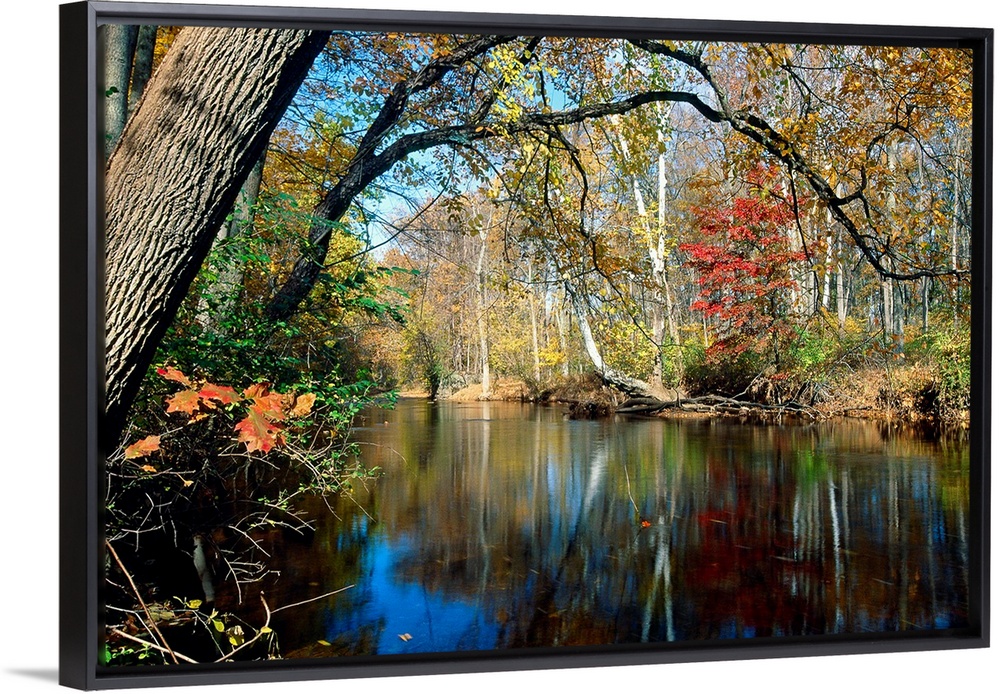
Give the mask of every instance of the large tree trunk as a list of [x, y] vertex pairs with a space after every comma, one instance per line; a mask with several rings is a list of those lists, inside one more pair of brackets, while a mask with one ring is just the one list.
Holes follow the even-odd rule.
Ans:
[[273, 130], [328, 37], [328, 32], [234, 28], [186, 28], [180, 33], [147, 89], [141, 106], [132, 117], [110, 159], [106, 175], [106, 384], [107, 444], [117, 441], [127, 412], [156, 350], [247, 176], [260, 157]]

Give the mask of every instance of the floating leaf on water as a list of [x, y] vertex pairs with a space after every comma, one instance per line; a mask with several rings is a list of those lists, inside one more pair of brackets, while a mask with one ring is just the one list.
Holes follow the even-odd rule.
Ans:
[[413, 638], [409, 633], [406, 633], [398, 635], [400, 639], [406, 642], [412, 639]]

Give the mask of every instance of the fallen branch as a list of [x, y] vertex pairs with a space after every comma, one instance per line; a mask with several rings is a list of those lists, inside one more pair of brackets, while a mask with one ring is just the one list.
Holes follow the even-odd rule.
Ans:
[[111, 628], [110, 633], [117, 636], [156, 650], [170, 655], [174, 658], [175, 662], [179, 659], [189, 663], [197, 664], [197, 661], [182, 654], [148, 641], [129, 634], [116, 628]]
[[118, 556], [110, 542], [106, 541], [106, 546], [113, 559], [114, 559], [128, 581], [133, 591], [149, 622], [147, 629], [158, 637], [163, 646], [163, 650], [171, 655], [176, 665], [178, 658], [169, 645], [158, 628], [139, 592], [131, 576]]
[[813, 420], [826, 418], [824, 414], [814, 407], [791, 399], [778, 404], [759, 403], [716, 395], [708, 395], [692, 398], [678, 398], [669, 402], [647, 397], [629, 399], [620, 407], [615, 410], [618, 414], [655, 414], [671, 408], [689, 412], [745, 416], [752, 415], [768, 415], [778, 416], [786, 414], [793, 414], [807, 417]]
[[354, 583], [342, 588], [311, 598], [295, 603], [289, 604], [273, 610], [271, 614], [274, 614], [286, 609], [299, 606], [313, 602], [339, 593], [354, 587]]
[[247, 647], [259, 639], [262, 634], [269, 633], [270, 629], [269, 625], [272, 613], [264, 597], [262, 592], [260, 598], [265, 611], [266, 616], [264, 625], [258, 630], [254, 636], [213, 662], [219, 663], [230, 659], [233, 655]]

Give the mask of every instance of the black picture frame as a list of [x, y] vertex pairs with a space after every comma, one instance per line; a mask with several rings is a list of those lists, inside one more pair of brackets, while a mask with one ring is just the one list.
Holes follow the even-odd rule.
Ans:
[[[60, 512], [60, 684], [85, 689], [287, 681], [661, 663], [977, 648], [989, 647], [991, 295], [993, 33], [992, 29], [678, 20], [335, 9], [100, 2], [78, 2], [60, 6]], [[102, 573], [101, 510], [103, 351], [103, 259], [101, 185], [103, 159], [98, 148], [98, 67], [97, 26], [104, 23], [241, 25], [307, 28], [380, 28], [405, 31], [500, 31], [642, 36], [707, 37], [722, 40], [840, 43], [889, 43], [963, 47], [973, 50], [973, 220], [972, 377], [970, 501], [970, 628], [959, 631], [869, 635], [677, 644], [669, 648], [641, 647], [540, 649], [487, 655], [455, 653], [404, 657], [356, 657], [340, 662], [283, 661], [224, 666], [110, 672], [97, 666], [102, 619], [101, 592]]]

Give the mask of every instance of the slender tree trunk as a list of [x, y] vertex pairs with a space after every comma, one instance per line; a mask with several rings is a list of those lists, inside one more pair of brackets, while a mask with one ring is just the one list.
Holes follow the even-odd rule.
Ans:
[[584, 301], [566, 281], [564, 285], [580, 330], [585, 350], [599, 376], [607, 383], [616, 387], [627, 394], [664, 398], [663, 387], [655, 387], [639, 379], [633, 378], [607, 365], [602, 356], [591, 329], [586, 305]]
[[245, 240], [251, 234], [256, 205], [261, 185], [265, 158], [263, 155], [254, 166], [240, 190], [231, 217], [220, 228], [213, 246], [213, 253], [218, 252], [222, 257], [218, 258], [219, 267], [216, 281], [206, 291], [199, 302], [196, 320], [206, 330], [213, 333], [225, 332], [224, 319], [232, 315], [239, 290], [242, 285], [244, 264], [241, 251], [246, 245]]
[[834, 240], [832, 234], [826, 234], [826, 247], [823, 268], [822, 288], [821, 295], [820, 304], [824, 311], [828, 311], [830, 303], [831, 283], [832, 277], [834, 270]]
[[[897, 329], [898, 325], [896, 315], [897, 303], [895, 299], [895, 288], [896, 282], [890, 278], [881, 278], [883, 305], [883, 327], [886, 339], [892, 339], [894, 346], [898, 351], [902, 352], [902, 331]], [[887, 163], [890, 172], [895, 173], [899, 162], [899, 143], [893, 143], [886, 146]], [[894, 189], [890, 189], [887, 199], [887, 207], [894, 224], [898, 221], [898, 200]]]
[[143, 102], [126, 128], [108, 163], [106, 179], [106, 430], [108, 446], [117, 440], [129, 408], [155, 352], [249, 172], [261, 156], [274, 129], [330, 33], [309, 31], [190, 27], [182, 30], [147, 89]]
[[487, 332], [487, 317], [486, 270], [485, 263], [488, 246], [488, 224], [480, 232], [480, 246], [476, 268], [476, 278], [478, 303], [477, 308], [477, 330], [479, 339], [480, 351], [481, 381], [481, 398], [486, 399], [490, 396], [491, 390], [489, 363], [489, 348]]
[[569, 353], [569, 349], [567, 335], [566, 313], [563, 305], [564, 301], [560, 301], [555, 309], [555, 316], [559, 348], [563, 358], [561, 372], [564, 377], [570, 376]]
[[529, 257], [527, 271], [528, 277], [529, 307], [532, 338], [533, 376], [537, 387], [541, 381], [541, 365], [539, 351], [539, 334], [537, 316], [537, 302], [535, 291], [532, 262]]
[[[802, 284], [796, 274], [795, 262], [788, 262], [788, 277], [790, 281], [791, 309], [792, 315], [801, 318], [809, 313], [806, 306], [807, 297], [811, 296], [811, 286], [808, 281], [811, 277], [811, 273], [807, 273], [807, 282]], [[789, 227], [787, 233], [788, 247], [791, 251], [802, 245], [797, 231], [793, 226]]]
[[927, 334], [929, 326], [929, 307], [930, 291], [932, 282], [930, 278], [924, 277], [921, 283], [921, 319], [922, 333]]
[[138, 30], [138, 26], [130, 25], [107, 24], [103, 27], [104, 47], [105, 81], [103, 86], [105, 97], [105, 157], [109, 157], [120, 137], [128, 117], [128, 98]]
[[683, 374], [683, 357], [681, 347], [680, 333], [675, 315], [675, 304], [669, 283], [668, 281], [664, 286], [665, 312], [667, 323], [667, 330], [670, 338], [671, 350], [673, 357], [675, 379], [680, 379]]
[[847, 288], [844, 275], [845, 269], [845, 264], [842, 259], [838, 258], [836, 287], [837, 297], [837, 308], [838, 330], [841, 337], [844, 337], [846, 323], [848, 302], [847, 301]]
[[883, 335], [886, 342], [892, 341], [895, 344], [894, 329], [895, 325], [894, 316], [894, 292], [893, 281], [890, 279], [882, 279], [880, 283], [882, 304], [882, 315]]
[[[958, 233], [960, 222], [960, 208], [959, 204], [960, 196], [962, 161], [960, 148], [956, 146], [953, 160], [952, 193], [953, 203], [949, 231], [950, 259], [950, 266], [952, 271], [957, 271], [959, 267], [959, 244]], [[957, 282], [951, 282], [951, 291], [953, 323], [958, 326], [960, 320], [958, 286]]]
[[152, 74], [152, 67], [157, 35], [157, 27], [153, 25], [142, 25], [138, 29], [135, 51], [135, 57], [132, 70], [131, 86], [128, 99], [128, 113], [132, 114], [138, 105], [146, 86]]
[[[839, 232], [831, 236], [831, 244], [836, 246], [835, 251], [835, 257], [837, 278], [836, 282], [838, 331], [841, 338], [845, 336], [845, 328], [848, 309], [848, 285], [845, 275], [846, 263], [844, 258], [845, 248]], [[832, 227], [834, 221], [831, 213], [828, 208], [826, 212], [827, 225]], [[838, 196], [843, 194], [843, 188], [842, 184], [837, 187]]]
[[[663, 344], [666, 327], [665, 309], [666, 271], [664, 234], [665, 230], [666, 180], [665, 154], [659, 154], [657, 160], [657, 197], [658, 205], [656, 230], [653, 229], [638, 178], [633, 175], [631, 179], [637, 214], [643, 224], [644, 240], [650, 262], [650, 275], [653, 281], [652, 299], [648, 304], [648, 311], [650, 315], [651, 337], [655, 352], [650, 381], [653, 389], [663, 389]], [[627, 164], [632, 158], [627, 141], [620, 127], [620, 118], [613, 121], [618, 130], [618, 138], [623, 157]], [[657, 131], [658, 142], [663, 141], [665, 137], [661, 129]]]

